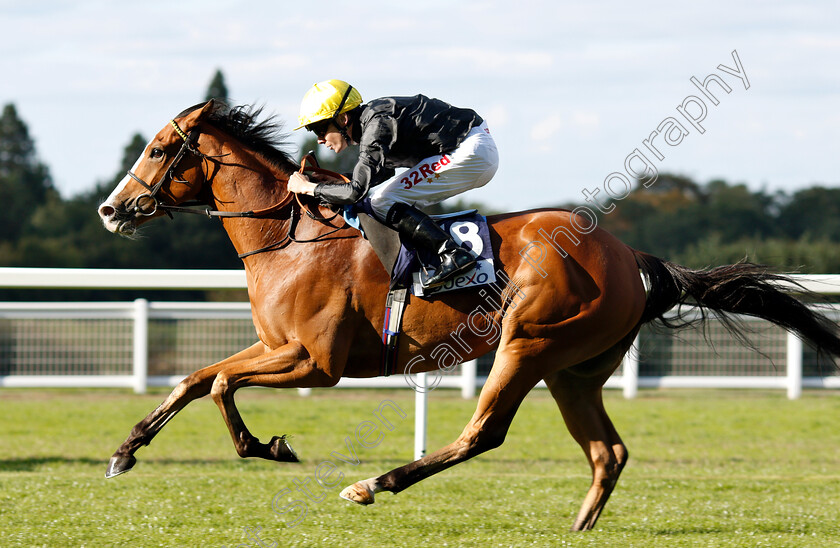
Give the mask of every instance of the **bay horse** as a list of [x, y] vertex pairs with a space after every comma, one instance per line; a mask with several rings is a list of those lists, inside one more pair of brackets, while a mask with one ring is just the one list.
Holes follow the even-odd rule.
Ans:
[[[431, 454], [374, 478], [359, 481], [341, 491], [342, 498], [369, 505], [378, 491], [397, 493], [434, 474], [502, 444], [521, 401], [540, 380], [544, 380], [573, 438], [582, 447], [591, 468], [592, 482], [571, 530], [592, 530], [628, 460], [628, 450], [608, 416], [602, 401], [602, 388], [629, 349], [642, 324], [658, 319], [675, 328], [687, 322], [662, 317], [674, 306], [688, 302], [721, 315], [747, 313], [791, 330], [829, 354], [840, 355], [840, 344], [834, 324], [790, 294], [789, 279], [748, 262], [697, 271], [634, 250], [577, 213], [556, 209], [542, 209], [488, 217], [496, 266], [505, 284], [492, 292], [471, 289], [411, 300], [405, 312], [397, 363], [398, 371], [432, 371], [449, 362], [473, 359], [495, 349], [495, 359], [471, 419], [456, 440]], [[278, 124], [271, 118], [260, 120], [259, 109], [227, 106], [214, 100], [183, 111], [151, 140], [134, 166], [98, 210], [106, 229], [127, 236], [148, 220], [205, 203], [208, 215], [218, 216], [243, 261], [258, 343], [230, 357], [188, 375], [155, 410], [138, 423], [109, 461], [106, 478], [132, 469], [137, 449], [149, 444], [162, 427], [190, 402], [209, 393], [221, 412], [239, 456], [294, 463], [298, 458], [282, 435], [262, 443], [248, 431], [233, 400], [236, 390], [250, 386], [285, 388], [334, 386], [341, 377], [379, 377], [381, 334], [389, 276], [366, 240], [310, 197], [294, 200], [285, 183], [299, 165], [277, 147]], [[740, 335], [737, 322], [725, 325]]]

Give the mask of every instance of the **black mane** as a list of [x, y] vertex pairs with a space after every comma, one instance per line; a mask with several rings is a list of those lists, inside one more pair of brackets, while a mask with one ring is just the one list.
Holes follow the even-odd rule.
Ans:
[[[261, 154], [281, 168], [291, 172], [298, 169], [297, 163], [290, 154], [278, 147], [287, 145], [288, 135], [282, 132], [283, 124], [276, 116], [270, 116], [260, 121], [263, 108], [246, 105], [232, 107], [223, 102], [215, 99], [213, 108], [205, 119], [209, 123], [218, 129], [232, 136], [248, 148]], [[207, 103], [201, 103], [182, 112], [177, 117], [182, 117], [204, 106]]]

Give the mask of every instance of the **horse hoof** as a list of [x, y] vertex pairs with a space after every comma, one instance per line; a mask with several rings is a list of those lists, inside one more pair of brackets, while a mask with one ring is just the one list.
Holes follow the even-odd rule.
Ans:
[[290, 445], [285, 436], [274, 436], [270, 441], [268, 445], [271, 458], [279, 462], [300, 462], [298, 457]]
[[344, 489], [339, 495], [343, 499], [362, 505], [369, 505], [374, 503], [374, 492], [365, 486], [360, 484], [363, 482], [358, 482]]
[[130, 471], [136, 463], [136, 458], [131, 455], [116, 455], [111, 458], [105, 474], [106, 479], [111, 478]]

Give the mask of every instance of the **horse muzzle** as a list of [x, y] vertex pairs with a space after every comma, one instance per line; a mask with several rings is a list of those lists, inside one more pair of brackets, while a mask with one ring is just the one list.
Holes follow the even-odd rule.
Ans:
[[108, 231], [125, 236], [131, 236], [136, 232], [137, 226], [136, 218], [146, 216], [145, 214], [129, 211], [126, 207], [112, 203], [106, 202], [99, 206], [98, 212], [104, 226]]

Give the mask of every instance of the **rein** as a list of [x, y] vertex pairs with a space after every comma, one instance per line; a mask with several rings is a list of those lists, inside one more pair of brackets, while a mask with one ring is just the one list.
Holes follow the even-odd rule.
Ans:
[[[237, 254], [240, 259], [260, 253], [280, 248], [290, 241], [298, 243], [308, 243], [320, 241], [333, 234], [348, 227], [347, 224], [310, 239], [303, 240], [295, 238], [294, 234], [299, 218], [297, 210], [292, 206], [290, 214], [290, 221], [288, 233], [280, 240], [267, 246], [249, 252]], [[317, 216], [308, 208], [304, 206], [297, 194], [289, 192], [281, 202], [267, 209], [274, 211], [281, 209], [291, 202], [294, 197], [301, 211], [305, 211], [310, 218], [326, 223], [336, 218], [340, 213], [336, 212], [328, 218]], [[309, 153], [302, 159], [299, 173], [309, 172], [318, 173], [340, 179], [345, 182], [349, 182], [348, 177], [316, 166], [307, 166], [307, 161], [312, 157]]]
[[[169, 122], [184, 142], [180, 149], [159, 181], [152, 186], [128, 169], [128, 175], [149, 191], [136, 197], [133, 204], [133, 210], [141, 215], [148, 216], [154, 215], [159, 209], [163, 211], [172, 219], [172, 212], [196, 214], [222, 218], [265, 218], [290, 206], [289, 230], [282, 239], [270, 245], [251, 251], [239, 254], [239, 259], [279, 248], [291, 241], [298, 243], [307, 243], [320, 241], [340, 230], [345, 229], [348, 225], [340, 227], [310, 239], [298, 239], [293, 235], [300, 217], [293, 205], [296, 200], [300, 210], [305, 211], [310, 218], [326, 223], [336, 218], [341, 213], [337, 212], [328, 218], [315, 214], [303, 204], [297, 194], [289, 192], [277, 203], [266, 208], [244, 211], [224, 211], [214, 210], [199, 202], [190, 202], [179, 205], [163, 204], [156, 195], [168, 180], [182, 182], [174, 178], [174, 171], [187, 152], [204, 159], [226, 156], [211, 156], [201, 153], [195, 145], [199, 134], [197, 128], [186, 134], [173, 119]], [[309, 172], [317, 173], [340, 179], [345, 183], [350, 181], [343, 175], [315, 166], [307, 166], [307, 161], [312, 155], [307, 155], [301, 162], [300, 173]], [[204, 205], [203, 209], [194, 206]]]

